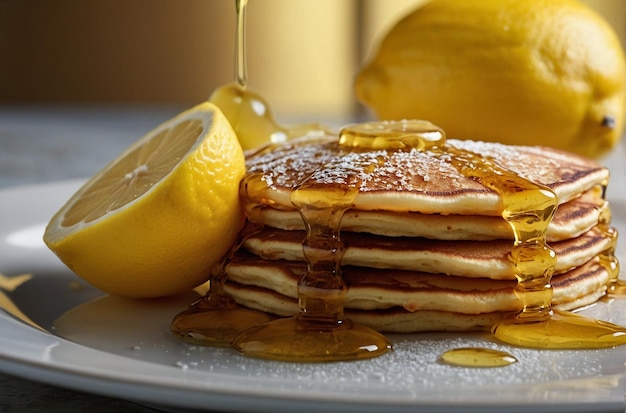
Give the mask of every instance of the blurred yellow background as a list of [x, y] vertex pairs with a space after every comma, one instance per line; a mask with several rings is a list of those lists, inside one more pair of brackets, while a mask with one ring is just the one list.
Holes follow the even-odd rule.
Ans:
[[[235, 2], [230, 0], [1, 0], [0, 8], [0, 105], [25, 104], [159, 104], [192, 105], [206, 99], [215, 87], [234, 79]], [[426, 0], [249, 0], [247, 16], [248, 75], [249, 85], [265, 95], [279, 118], [340, 119], [352, 116], [357, 109], [352, 87], [354, 75], [380, 38], [399, 17]], [[626, 44], [626, 0], [583, 0], [606, 17]]]

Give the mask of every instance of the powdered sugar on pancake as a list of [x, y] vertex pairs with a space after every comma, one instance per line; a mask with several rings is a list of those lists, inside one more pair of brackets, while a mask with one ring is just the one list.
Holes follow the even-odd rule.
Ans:
[[[502, 209], [501, 200], [497, 193], [485, 187], [473, 179], [465, 176], [451, 163], [451, 156], [445, 152], [421, 151], [414, 149], [404, 151], [392, 150], [347, 150], [340, 148], [334, 136], [308, 143], [296, 142], [276, 147], [272, 151], [247, 159], [249, 173], [261, 173], [268, 189], [263, 195], [284, 207], [291, 208], [290, 194], [292, 189], [305, 181], [319, 184], [330, 190], [334, 188], [358, 187], [359, 193], [355, 200], [355, 207], [364, 210], [415, 211], [427, 213], [489, 215], [499, 215]], [[604, 182], [608, 177], [608, 170], [590, 160], [555, 149], [538, 147], [509, 146], [496, 143], [448, 139], [448, 145], [481, 155], [528, 180], [550, 187], [556, 192], [560, 203], [567, 202], [587, 190]]]

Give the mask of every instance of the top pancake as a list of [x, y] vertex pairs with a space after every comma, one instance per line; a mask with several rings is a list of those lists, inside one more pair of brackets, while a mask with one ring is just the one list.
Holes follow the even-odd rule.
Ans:
[[[497, 216], [501, 214], [503, 207], [500, 195], [471, 178], [465, 176], [450, 162], [450, 156], [428, 150], [364, 150], [352, 151], [339, 148], [336, 136], [312, 141], [295, 141], [272, 148], [272, 152], [262, 153], [247, 159], [248, 174], [261, 174], [266, 188], [255, 187], [253, 192], [248, 191], [250, 202], [270, 204], [276, 209], [294, 209], [290, 198], [292, 189], [306, 180], [324, 185], [327, 189], [345, 190], [346, 183], [355, 178], [358, 191], [353, 201], [354, 209], [449, 214]], [[499, 166], [530, 181], [549, 187], [556, 193], [560, 203], [565, 203], [586, 191], [607, 181], [609, 175], [607, 169], [592, 161], [560, 150], [544, 147], [513, 146], [487, 142], [465, 141], [449, 139], [446, 145], [474, 153], [491, 160]]]

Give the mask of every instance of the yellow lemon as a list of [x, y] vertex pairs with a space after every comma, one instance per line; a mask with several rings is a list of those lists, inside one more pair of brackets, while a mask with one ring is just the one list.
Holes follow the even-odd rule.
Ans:
[[129, 297], [155, 297], [176, 294], [196, 287], [208, 279], [211, 267], [219, 261], [235, 240], [243, 222], [243, 216], [238, 197], [239, 183], [246, 171], [243, 152], [229, 123], [219, 109], [211, 103], [203, 103], [180, 114], [149, 132], [84, 184], [51, 219], [44, 234], [44, 242], [71, 270], [94, 286], [114, 295]]
[[381, 119], [419, 118], [431, 121], [444, 129], [449, 137], [495, 141], [512, 144], [547, 145], [568, 150], [591, 157], [600, 157], [614, 147], [623, 130], [626, 73], [623, 50], [616, 35], [607, 22], [587, 7], [573, 0], [432, 0], [399, 21], [384, 38], [374, 58], [358, 75], [355, 86], [356, 94]]

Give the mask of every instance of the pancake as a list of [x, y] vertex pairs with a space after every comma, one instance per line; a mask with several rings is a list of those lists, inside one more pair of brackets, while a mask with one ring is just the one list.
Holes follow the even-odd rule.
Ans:
[[[401, 307], [408, 311], [427, 310], [435, 310], [476, 314], [497, 311], [512, 311], [520, 309], [520, 302], [513, 292], [517, 284], [515, 280], [497, 280], [486, 278], [473, 279], [414, 271], [347, 266], [342, 268], [343, 279], [349, 288], [344, 303], [346, 308], [365, 310], [387, 309], [393, 307]], [[303, 262], [275, 261], [267, 261], [250, 254], [243, 253], [237, 255], [228, 267], [229, 283], [265, 288], [297, 300], [297, 282], [305, 275], [306, 267]], [[554, 305], [566, 305], [606, 286], [610, 275], [595, 259], [565, 273], [554, 276], [552, 280]]]
[[[343, 276], [348, 288], [344, 304], [346, 312], [354, 320], [383, 331], [407, 332], [465, 330], [481, 329], [505, 315], [519, 311], [521, 304], [515, 293], [516, 282], [507, 280], [471, 279], [435, 274], [394, 270], [383, 270], [353, 267], [343, 267]], [[225, 286], [226, 292], [242, 305], [281, 316], [289, 316], [298, 312], [297, 295], [297, 284], [307, 268], [301, 262], [267, 261], [248, 254], [241, 254], [228, 267], [229, 278]], [[610, 275], [596, 259], [564, 274], [553, 277], [553, 309], [568, 310], [591, 304], [604, 295]]]
[[[450, 160], [450, 156], [415, 150], [402, 151], [380, 150], [342, 151], [338, 146], [336, 136], [305, 143], [299, 141], [275, 147], [270, 151], [247, 159], [248, 174], [262, 174], [266, 188], [256, 188], [253, 194], [248, 193], [249, 201], [258, 204], [270, 204], [277, 209], [294, 210], [290, 197], [293, 188], [307, 179], [330, 188], [337, 187], [344, 188], [347, 175], [359, 177], [358, 192], [353, 202], [355, 210], [376, 210], [438, 214], [481, 215], [500, 216], [503, 208], [502, 201], [498, 194], [459, 172]], [[555, 192], [562, 205], [590, 189], [602, 185], [608, 180], [609, 174], [607, 169], [588, 159], [552, 148], [540, 147], [511, 146], [494, 143], [448, 139], [445, 145], [469, 151], [491, 159], [500, 166], [533, 182], [547, 186]]]
[[[425, 214], [417, 212], [369, 211], [350, 209], [342, 216], [341, 231], [362, 232], [385, 236], [416, 237], [445, 240], [483, 240], [506, 239], [513, 240], [513, 234], [509, 225], [499, 216]], [[599, 190], [589, 190], [584, 194], [564, 204], [560, 205], [548, 229], [547, 238], [549, 242], [560, 241], [581, 235], [597, 224], [604, 201]], [[271, 208], [264, 208], [259, 211], [258, 218], [263, 225], [285, 230], [305, 230], [301, 215], [295, 210], [282, 210]]]
[[[290, 196], [304, 183], [305, 189], [295, 193], [306, 198], [309, 210], [319, 209], [328, 213], [328, 205], [348, 207], [341, 221], [341, 273], [348, 289], [344, 303], [346, 315], [353, 320], [384, 332], [460, 331], [487, 329], [504, 317], [521, 311], [521, 301], [515, 292], [518, 286], [511, 255], [514, 244], [512, 230], [502, 217], [505, 206], [500, 194], [459, 171], [459, 162], [488, 160], [490, 167], [471, 169], [473, 174], [491, 176], [492, 172], [507, 180], [506, 189], [520, 195], [517, 199], [533, 200], [539, 192], [516, 180], [517, 176], [552, 189], [557, 195], [558, 207], [545, 235], [558, 260], [551, 280], [553, 309], [569, 310], [592, 304], [605, 294], [611, 276], [599, 257], [614, 247], [614, 237], [604, 227], [610, 211], [603, 197], [609, 175], [607, 169], [588, 159], [551, 148], [527, 147], [448, 139], [444, 149], [341, 149], [336, 136], [292, 141], [258, 153], [246, 159], [248, 172], [242, 183], [241, 192], [250, 227], [244, 230], [245, 236], [224, 267], [227, 277], [224, 288], [239, 304], [281, 316], [290, 316], [298, 312], [298, 283], [307, 271], [303, 253], [304, 223]], [[528, 223], [546, 222], [543, 210], [523, 215]], [[330, 244], [337, 240], [334, 233]]]
[[[343, 232], [341, 237], [344, 244], [344, 253], [341, 265], [352, 265], [364, 267], [411, 270], [475, 278], [485, 278], [515, 280], [515, 272], [509, 256], [513, 243], [509, 240], [469, 241], [432, 240], [424, 238], [394, 237], [386, 237], [363, 233]], [[243, 244], [247, 250], [267, 260], [304, 261], [302, 242], [305, 236], [305, 231], [287, 231], [267, 228], [247, 238]], [[572, 239], [551, 243], [551, 248], [555, 251], [557, 258], [555, 273], [561, 273], [585, 263], [605, 250], [611, 243], [611, 238], [598, 228], [594, 227], [582, 235]]]

